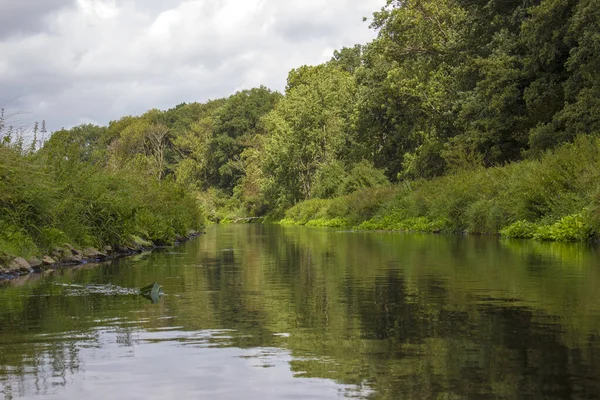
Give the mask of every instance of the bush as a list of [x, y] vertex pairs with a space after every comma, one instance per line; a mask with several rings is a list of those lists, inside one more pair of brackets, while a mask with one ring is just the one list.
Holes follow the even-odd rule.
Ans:
[[363, 160], [355, 165], [350, 171], [348, 175], [344, 178], [339, 187], [338, 194], [344, 195], [349, 194], [361, 189], [376, 187], [387, 184], [389, 183], [383, 171], [376, 168], [370, 163]]
[[243, 210], [244, 207], [236, 197], [231, 197], [222, 191], [217, 189], [212, 188], [204, 192], [200, 192], [196, 193], [197, 200], [204, 206], [207, 220], [214, 223], [225, 223], [234, 220], [239, 217], [245, 216]]
[[350, 225], [347, 220], [342, 218], [334, 218], [330, 219], [320, 219], [310, 220], [305, 226], [320, 227], [328, 227], [339, 228], [351, 226]]
[[[311, 224], [323, 224], [323, 221], [336, 221], [331, 223], [337, 226], [351, 226], [357, 224], [374, 215], [383, 205], [391, 200], [395, 195], [397, 190], [394, 187], [384, 186], [380, 187], [368, 188], [348, 195], [339, 197], [332, 199], [313, 199], [301, 202], [288, 210], [280, 223], [303, 225], [307, 225], [312, 221], [319, 221]], [[339, 225], [341, 220], [344, 225]]]
[[529, 239], [533, 238], [536, 234], [538, 229], [538, 225], [527, 221], [518, 221], [510, 225], [500, 231], [501, 235], [510, 238]]
[[585, 222], [582, 214], [575, 214], [573, 215], [565, 216], [555, 223], [551, 225], [539, 227], [534, 236], [535, 239], [557, 241], [581, 241], [588, 240], [592, 234], [592, 228]]
[[569, 215], [562, 218], [557, 222], [550, 224], [534, 223], [526, 221], [519, 221], [510, 225], [501, 231], [502, 235], [509, 238], [513, 238], [534, 239], [550, 241], [583, 241], [589, 239], [593, 233], [593, 229], [586, 221], [581, 213], [577, 214]]
[[323, 166], [319, 169], [316, 174], [313, 192], [314, 196], [321, 199], [330, 198], [340, 195], [340, 188], [347, 177], [343, 164], [336, 161]]

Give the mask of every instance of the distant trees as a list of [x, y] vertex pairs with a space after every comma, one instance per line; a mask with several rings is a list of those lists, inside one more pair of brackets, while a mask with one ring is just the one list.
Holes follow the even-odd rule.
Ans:
[[282, 96], [278, 93], [274, 92], [264, 87], [241, 91], [229, 97], [215, 115], [209, 148], [211, 160], [211, 176], [209, 184], [218, 188], [229, 194], [233, 193], [234, 187], [238, 185], [244, 174], [241, 164], [241, 155], [250, 145], [253, 137], [262, 134], [261, 118], [273, 109]]

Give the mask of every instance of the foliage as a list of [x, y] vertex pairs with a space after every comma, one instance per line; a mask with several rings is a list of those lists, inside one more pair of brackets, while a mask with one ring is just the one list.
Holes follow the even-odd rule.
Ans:
[[307, 222], [306, 226], [317, 227], [323, 227], [340, 228], [349, 226], [349, 222], [345, 219], [341, 218], [334, 218], [330, 219], [321, 219], [311, 220]]
[[[22, 128], [11, 127], [8, 116], [0, 112], [0, 148], [5, 154], [1, 165], [0, 220], [7, 224], [4, 236], [30, 235], [37, 247], [63, 240], [61, 233], [84, 242], [119, 242], [135, 232], [165, 241], [185, 225], [173, 212], [180, 206], [169, 203], [171, 198], [186, 205], [190, 198], [207, 206], [209, 219], [215, 222], [262, 216], [305, 224], [360, 225], [364, 227], [496, 234], [504, 228], [508, 236], [568, 240], [587, 237], [569, 217], [584, 212], [594, 233], [599, 230], [598, 143], [593, 138], [600, 134], [600, 81], [596, 76], [600, 66], [600, 7], [597, 0], [482, 1], [450, 0], [389, 0], [373, 17], [371, 26], [378, 35], [372, 42], [336, 50], [329, 61], [317, 66], [301, 66], [290, 71], [284, 95], [262, 87], [240, 91], [226, 98], [179, 105], [165, 111], [153, 109], [139, 116], [126, 116], [103, 127], [88, 125], [57, 131], [36, 154], [39, 125], [33, 128], [34, 140], [29, 145]], [[120, 191], [132, 187], [131, 200]]]
[[[348, 196], [324, 200], [311, 200], [299, 203], [285, 213], [287, 223], [308, 224], [313, 220], [339, 218], [347, 220], [348, 224], [360, 229], [463, 232], [481, 234], [501, 234], [507, 237], [560, 241], [584, 241], [595, 235], [600, 224], [597, 210], [600, 175], [600, 140], [581, 136], [575, 142], [548, 153], [539, 161], [522, 162], [495, 168], [468, 170], [431, 180], [406, 181], [386, 189], [386, 196], [374, 196], [373, 189], [358, 191]], [[352, 202], [361, 199], [362, 206], [358, 207]]]
[[323, 167], [333, 165], [335, 160], [343, 160], [344, 154], [349, 154], [352, 140], [351, 125], [348, 117], [352, 111], [352, 101], [354, 94], [354, 79], [350, 74], [332, 66], [320, 66], [316, 67], [303, 67], [290, 73], [286, 95], [279, 103], [275, 109], [264, 118], [265, 127], [269, 133], [264, 150], [263, 175], [268, 177], [263, 185], [270, 207], [274, 209], [283, 209], [300, 200], [309, 199], [315, 196], [315, 185], [318, 173]]
[[204, 216], [199, 204], [176, 183], [167, 179], [160, 183], [152, 177], [145, 177], [123, 170], [111, 172], [99, 166], [95, 166], [85, 159], [90, 152], [87, 146], [81, 146], [81, 142], [64, 146], [62, 155], [57, 143], [64, 144], [67, 135], [58, 134], [39, 154], [25, 156], [12, 149], [0, 148], [2, 155], [0, 159], [0, 251], [16, 255], [28, 256], [48, 252], [67, 243], [80, 247], [128, 244], [136, 236], [161, 244], [168, 243], [192, 230], [200, 230], [204, 223]]
[[391, 218], [387, 218], [379, 218], [366, 221], [357, 226], [357, 229], [364, 230], [394, 230], [416, 232], [438, 233], [444, 230], [447, 225], [445, 221], [441, 220], [432, 221], [425, 217], [410, 218], [398, 222]]
[[373, 165], [363, 160], [353, 166], [346, 177], [344, 178], [339, 187], [338, 193], [342, 194], [349, 194], [358, 190], [367, 188], [376, 187], [388, 183], [387, 179], [382, 171], [373, 167]]
[[577, 214], [565, 216], [555, 223], [551, 225], [539, 227], [534, 237], [534, 238], [542, 240], [561, 241], [583, 241], [587, 240], [592, 236], [592, 232], [591, 228], [586, 221], [581, 213]]
[[518, 221], [506, 227], [500, 231], [501, 235], [509, 238], [528, 239], [532, 239], [536, 234], [539, 228], [537, 224], [523, 220], [524, 221]]
[[[469, 2], [460, 0], [421, 0], [393, 1], [374, 15], [372, 27], [378, 31], [378, 38], [369, 45], [336, 53], [332, 63], [351, 65], [358, 82], [357, 122], [362, 140], [377, 167], [386, 167], [389, 179], [429, 178], [445, 173], [448, 162], [472, 159], [466, 164], [491, 166], [521, 159], [523, 155], [536, 156], [567, 141], [573, 140], [578, 133], [598, 134], [598, 85], [594, 73], [598, 68], [598, 9], [596, 1], [558, 0], [496, 2], [492, 1]], [[362, 56], [362, 62], [353, 61], [358, 55]]]
[[199, 190], [206, 187], [213, 174], [211, 170], [211, 161], [210, 148], [217, 113], [225, 101], [216, 100], [201, 104], [192, 104], [179, 106], [166, 112], [171, 121], [170, 126], [175, 133], [173, 141], [174, 149], [178, 156], [173, 168], [176, 180], [192, 190]]
[[228, 98], [225, 103], [218, 111], [215, 116], [209, 148], [211, 167], [209, 184], [230, 194], [234, 193], [233, 188], [239, 184], [244, 174], [245, 170], [241, 160], [241, 155], [249, 145], [252, 137], [261, 133], [261, 118], [272, 110], [281, 97], [279, 93], [271, 91], [265, 87], [261, 87], [239, 92]]
[[577, 214], [568, 215], [549, 225], [524, 221], [518, 221], [503, 229], [500, 233], [505, 237], [514, 238], [528, 239], [532, 238], [540, 240], [557, 241], [584, 241], [589, 239], [592, 235], [593, 230], [582, 213]]
[[[316, 224], [322, 226], [326, 223], [322, 221], [332, 221], [327, 223], [333, 224], [337, 226], [352, 226], [358, 224], [366, 219], [373, 217], [383, 205], [390, 201], [396, 194], [396, 190], [388, 186], [377, 186], [379, 187], [368, 188], [343, 196], [330, 199], [312, 199], [299, 203], [285, 212], [285, 217], [281, 222], [285, 224], [312, 225]], [[315, 220], [319, 220], [322, 222], [311, 222]]]
[[323, 165], [322, 165], [316, 173], [313, 193], [315, 198], [331, 198], [340, 195], [343, 188], [343, 186], [348, 178], [348, 175], [343, 164], [339, 161], [333, 160]]

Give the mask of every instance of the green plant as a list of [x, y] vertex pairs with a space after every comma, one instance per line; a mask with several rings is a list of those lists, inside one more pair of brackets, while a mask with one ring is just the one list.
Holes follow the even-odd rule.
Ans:
[[535, 239], [557, 241], [581, 241], [588, 240], [592, 234], [592, 228], [585, 221], [582, 214], [580, 212], [579, 214], [569, 215], [562, 218], [554, 224], [539, 227], [534, 236]]
[[526, 221], [518, 221], [506, 227], [500, 231], [501, 235], [510, 238], [529, 239], [533, 238], [536, 234], [538, 230], [539, 226], [537, 224]]

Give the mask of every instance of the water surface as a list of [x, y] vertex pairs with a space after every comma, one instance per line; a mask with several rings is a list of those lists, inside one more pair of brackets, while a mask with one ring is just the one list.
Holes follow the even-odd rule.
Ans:
[[[497, 238], [348, 232], [313, 228], [260, 225], [231, 225], [210, 227], [206, 235], [178, 247], [94, 267], [86, 266], [33, 276], [0, 287], [0, 398], [9, 399], [325, 399], [348, 398], [381, 399], [600, 399], [600, 267], [598, 250], [594, 246], [501, 240]], [[163, 285], [165, 296], [156, 304], [136, 295], [134, 289], [155, 281]]]

